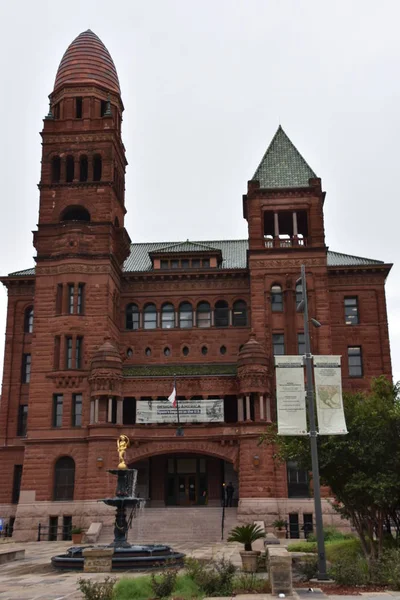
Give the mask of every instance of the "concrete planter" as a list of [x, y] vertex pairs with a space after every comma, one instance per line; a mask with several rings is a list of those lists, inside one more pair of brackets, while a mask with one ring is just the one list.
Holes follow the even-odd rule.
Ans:
[[278, 539], [286, 539], [286, 530], [275, 530], [275, 534]]
[[260, 556], [260, 551], [240, 551], [242, 562], [243, 571], [246, 572], [253, 572], [253, 573], [257, 571], [257, 561], [259, 554]]

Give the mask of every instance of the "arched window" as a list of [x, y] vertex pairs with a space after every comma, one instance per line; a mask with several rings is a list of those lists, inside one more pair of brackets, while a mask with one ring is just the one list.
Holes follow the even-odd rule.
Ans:
[[276, 284], [271, 287], [271, 304], [272, 312], [282, 312], [283, 310], [283, 298], [282, 287]]
[[75, 461], [70, 457], [64, 456], [58, 459], [55, 465], [54, 480], [54, 501], [66, 501], [74, 499]]
[[102, 176], [102, 159], [100, 155], [94, 155], [93, 160], [93, 180], [96, 181], [100, 181]]
[[233, 326], [241, 327], [242, 326], [247, 326], [247, 303], [241, 300], [237, 300], [233, 305]]
[[163, 329], [167, 329], [174, 328], [175, 326], [175, 314], [174, 307], [172, 304], [168, 303], [162, 306], [161, 317], [161, 325]]
[[66, 157], [66, 182], [72, 182], [74, 179], [74, 157], [70, 155]]
[[80, 182], [86, 182], [88, 178], [88, 158], [86, 155], [82, 155], [81, 157], [80, 155]]
[[182, 302], [179, 307], [179, 324], [180, 328], [191, 328], [193, 325], [193, 310], [191, 304], [188, 302]]
[[25, 311], [24, 320], [24, 332], [27, 333], [32, 333], [33, 331], [33, 325], [34, 313], [33, 306], [29, 306]]
[[153, 304], [148, 304], [144, 309], [144, 329], [155, 329], [157, 326], [157, 315], [156, 306]]
[[55, 156], [52, 158], [51, 173], [51, 179], [53, 183], [57, 183], [60, 181], [61, 171], [61, 160], [59, 156]]
[[127, 305], [126, 310], [126, 322], [125, 326], [127, 330], [135, 330], [139, 329], [139, 310], [137, 305], [133, 303]]
[[196, 319], [197, 327], [202, 328], [207, 328], [211, 326], [211, 308], [209, 303], [204, 301], [199, 303], [197, 307]]
[[90, 213], [82, 206], [68, 206], [63, 212], [60, 219], [62, 221], [77, 221], [90, 222]]
[[215, 317], [215, 327], [227, 327], [229, 324], [229, 310], [228, 303], [223, 300], [219, 300], [215, 305], [215, 309], [214, 313]]
[[299, 281], [296, 285], [296, 306], [300, 303], [303, 297], [302, 283], [300, 282]]

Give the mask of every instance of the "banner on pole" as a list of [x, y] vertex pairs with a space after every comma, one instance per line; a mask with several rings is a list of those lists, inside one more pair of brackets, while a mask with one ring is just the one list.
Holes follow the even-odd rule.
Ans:
[[138, 401], [136, 405], [136, 421], [138, 424], [153, 423], [178, 423], [178, 408], [179, 410], [179, 419], [181, 423], [187, 423], [220, 422], [224, 422], [224, 403], [223, 399], [208, 398], [200, 400], [188, 399], [176, 401], [175, 406], [168, 400], [158, 400]]
[[277, 409], [278, 417], [278, 435], [307, 435], [306, 411], [304, 377], [303, 356], [275, 356], [276, 376]]
[[341, 357], [328, 355], [324, 356], [313, 356], [314, 366], [314, 373], [319, 435], [340, 435], [347, 434], [343, 405], [341, 371]]

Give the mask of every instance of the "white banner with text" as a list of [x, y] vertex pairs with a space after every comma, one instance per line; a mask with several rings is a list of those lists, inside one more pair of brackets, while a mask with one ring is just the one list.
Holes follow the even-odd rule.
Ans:
[[323, 356], [313, 356], [318, 424], [318, 431], [320, 435], [336, 435], [347, 434], [343, 404], [341, 370], [341, 356], [335, 356], [329, 355]]
[[278, 435], [307, 435], [306, 407], [305, 394], [303, 356], [275, 356], [276, 376], [277, 409], [278, 417]]
[[177, 407], [173, 407], [171, 403], [167, 400], [136, 401], [136, 424], [155, 423], [178, 423], [178, 409], [179, 411], [179, 423], [224, 422], [224, 403], [223, 399], [207, 398], [209, 399], [193, 400], [194, 399], [177, 400]]

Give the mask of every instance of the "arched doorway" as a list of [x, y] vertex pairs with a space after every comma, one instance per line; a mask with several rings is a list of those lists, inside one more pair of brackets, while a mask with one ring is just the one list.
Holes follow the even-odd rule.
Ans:
[[160, 454], [131, 463], [129, 466], [138, 470], [136, 495], [146, 498], [148, 507], [175, 506], [179, 507], [198, 506], [221, 506], [224, 490], [223, 483], [232, 482], [234, 489], [234, 504], [237, 505], [238, 497], [238, 487], [237, 474], [234, 470], [232, 462], [213, 456], [191, 452], [177, 452], [169, 454]]

